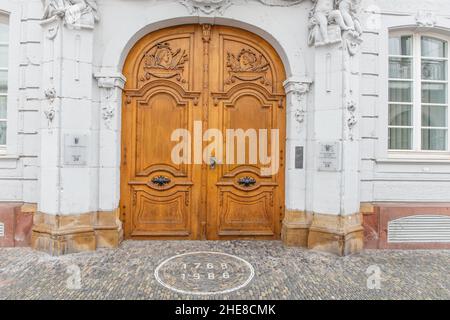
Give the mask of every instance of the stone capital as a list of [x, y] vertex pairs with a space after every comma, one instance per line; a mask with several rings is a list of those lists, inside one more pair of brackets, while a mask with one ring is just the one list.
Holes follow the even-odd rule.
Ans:
[[308, 78], [294, 76], [289, 78], [283, 83], [287, 95], [288, 94], [293, 93], [298, 95], [302, 95], [308, 93], [310, 89], [312, 82], [312, 80]]
[[95, 73], [94, 76], [98, 83], [98, 87], [104, 89], [113, 89], [115, 88], [124, 89], [125, 84], [126, 82], [126, 78], [120, 73]]

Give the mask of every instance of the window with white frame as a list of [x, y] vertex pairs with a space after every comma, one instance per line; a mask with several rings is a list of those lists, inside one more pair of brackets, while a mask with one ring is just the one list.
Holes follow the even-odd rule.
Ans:
[[8, 55], [9, 47], [8, 45], [9, 41], [9, 25], [8, 16], [0, 14], [0, 148], [4, 148], [6, 145], [7, 123], [7, 105], [8, 83], [8, 61], [9, 53]]
[[448, 101], [449, 88], [448, 83], [448, 40], [442, 37], [438, 37], [425, 34], [391, 34], [389, 41], [389, 136], [388, 146], [391, 151], [446, 152], [450, 151], [448, 126], [449, 122]]

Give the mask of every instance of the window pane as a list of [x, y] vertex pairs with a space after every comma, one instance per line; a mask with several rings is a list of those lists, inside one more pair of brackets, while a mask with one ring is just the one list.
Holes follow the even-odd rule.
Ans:
[[411, 150], [412, 148], [412, 129], [408, 128], [389, 128], [389, 149], [394, 150]]
[[446, 58], [447, 56], [447, 42], [439, 39], [428, 37], [422, 37], [422, 43], [421, 47], [423, 57], [439, 57]]
[[422, 109], [422, 127], [447, 127], [447, 107], [445, 106], [423, 106]]
[[6, 119], [7, 109], [7, 98], [4, 96], [0, 96], [0, 119]]
[[8, 77], [8, 72], [6, 71], [0, 71], [0, 93], [7, 93], [8, 87], [7, 83]]
[[8, 25], [4, 23], [0, 23], [0, 42], [3, 43], [8, 43], [9, 41], [9, 29]]
[[412, 124], [412, 106], [408, 105], [390, 105], [389, 108], [389, 125], [392, 126], [411, 126]]
[[447, 61], [433, 60], [422, 60], [422, 79], [425, 80], [437, 80], [446, 81], [447, 79]]
[[400, 81], [390, 81], [389, 84], [389, 101], [392, 102], [412, 102], [412, 82]]
[[412, 59], [410, 58], [390, 58], [389, 61], [390, 62], [389, 67], [389, 77], [391, 78], [402, 79], [411, 79], [412, 77]]
[[427, 103], [446, 104], [447, 102], [447, 86], [446, 84], [436, 83], [423, 83], [422, 86], [422, 101], [423, 103]]
[[412, 54], [412, 36], [400, 36], [398, 37], [391, 37], [389, 41], [389, 54], [392, 55], [396, 55], [411, 56]]
[[447, 130], [443, 129], [422, 129], [422, 149], [424, 150], [435, 151], [443, 151], [447, 150]]
[[6, 122], [2, 121], [0, 121], [0, 145], [6, 145]]

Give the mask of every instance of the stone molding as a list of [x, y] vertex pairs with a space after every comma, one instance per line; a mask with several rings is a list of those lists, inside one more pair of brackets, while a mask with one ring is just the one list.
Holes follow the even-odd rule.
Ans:
[[43, 251], [55, 256], [86, 251], [94, 251], [99, 248], [114, 248], [119, 246], [123, 238], [122, 224], [119, 218], [118, 209], [112, 212], [95, 212], [77, 215], [58, 216], [41, 213], [37, 213], [34, 218], [34, 222], [31, 241], [33, 249]]
[[419, 27], [429, 28], [433, 28], [436, 26], [437, 22], [437, 18], [435, 13], [429, 11], [425, 11], [421, 10], [423, 11], [418, 11], [415, 18], [416, 20], [416, 25]]
[[93, 75], [95, 79], [97, 79], [99, 88], [108, 89], [112, 89], [117, 88], [124, 89], [124, 88], [126, 81], [126, 77], [119, 73], [113, 73], [109, 74], [105, 73], [97, 73]]

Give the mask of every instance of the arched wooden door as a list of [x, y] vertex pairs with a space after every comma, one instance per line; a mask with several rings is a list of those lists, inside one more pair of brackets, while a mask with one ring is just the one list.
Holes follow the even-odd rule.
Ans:
[[[141, 39], [130, 52], [124, 67], [124, 74], [127, 80], [124, 96], [122, 118], [121, 215], [127, 239], [279, 239], [281, 221], [284, 209], [285, 98], [282, 84], [286, 77], [280, 58], [272, 47], [258, 36], [236, 28], [205, 25], [187, 25], [157, 31]], [[208, 138], [208, 129], [214, 129], [223, 135], [223, 139]], [[214, 140], [224, 142], [223, 148], [208, 148]], [[256, 149], [249, 141], [256, 136], [258, 140], [257, 158], [253, 157]], [[263, 149], [268, 157], [261, 155], [262, 137], [268, 137]], [[213, 150], [209, 156], [203, 157], [207, 150]], [[262, 168], [276, 168], [269, 173]], [[174, 154], [182, 157], [174, 162]]]

